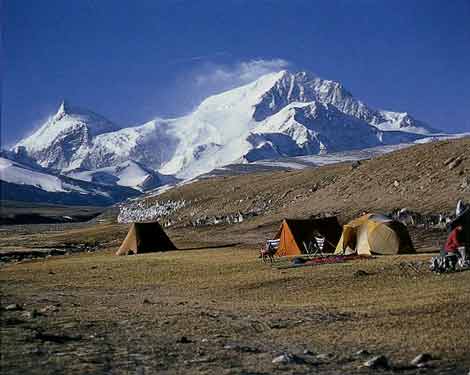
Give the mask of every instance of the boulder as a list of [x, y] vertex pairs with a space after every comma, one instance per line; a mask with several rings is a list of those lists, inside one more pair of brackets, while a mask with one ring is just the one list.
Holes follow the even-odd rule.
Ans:
[[428, 353], [422, 353], [418, 355], [411, 361], [411, 365], [416, 366], [418, 366], [426, 363], [433, 359], [432, 355]]
[[283, 353], [283, 354], [279, 356], [274, 358], [271, 363], [278, 364], [296, 364], [305, 363], [305, 361], [301, 358], [293, 354], [289, 353]]
[[389, 362], [386, 356], [382, 355], [378, 355], [371, 358], [364, 363], [364, 366], [377, 369], [380, 368], [386, 369], [390, 367]]
[[448, 166], [449, 170], [451, 170], [455, 168], [460, 165], [463, 159], [460, 157], [457, 158], [449, 163]]
[[23, 310], [23, 307], [15, 303], [16, 304], [10, 304], [4, 307], [4, 310], [9, 311], [18, 311]]

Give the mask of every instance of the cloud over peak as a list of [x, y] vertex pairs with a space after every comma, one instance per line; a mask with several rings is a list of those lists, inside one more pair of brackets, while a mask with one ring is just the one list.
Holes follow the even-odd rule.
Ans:
[[262, 59], [256, 59], [247, 61], [243, 61], [229, 65], [209, 64], [204, 71], [195, 76], [195, 82], [197, 86], [210, 87], [216, 91], [236, 87], [253, 81], [265, 74], [279, 71], [288, 67], [290, 63], [282, 58], [268, 60]]

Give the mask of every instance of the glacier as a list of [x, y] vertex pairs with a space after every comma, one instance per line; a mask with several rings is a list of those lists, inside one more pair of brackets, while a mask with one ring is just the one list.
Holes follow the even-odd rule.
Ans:
[[[249, 163], [267, 159], [327, 154], [337, 152], [419, 141], [436, 135], [437, 131], [425, 123], [416, 119], [406, 112], [396, 112], [374, 109], [357, 99], [339, 82], [320, 78], [307, 72], [291, 72], [283, 70], [262, 76], [253, 82], [206, 98], [193, 112], [185, 116], [169, 119], [157, 118], [141, 125], [126, 127], [121, 127], [93, 112], [63, 103], [56, 114], [32, 135], [19, 142], [12, 150], [22, 149], [41, 166], [82, 180], [114, 183], [144, 190], [144, 182], [149, 176], [173, 176], [179, 179], [189, 179], [226, 165], [236, 163]], [[161, 184], [169, 182], [163, 177]]]

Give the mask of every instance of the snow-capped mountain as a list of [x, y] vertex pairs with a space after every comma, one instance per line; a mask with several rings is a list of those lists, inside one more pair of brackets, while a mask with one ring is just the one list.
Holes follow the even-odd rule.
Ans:
[[148, 168], [134, 161], [130, 160], [114, 166], [100, 168], [93, 170], [75, 170], [67, 172], [66, 175], [75, 179], [97, 183], [105, 185], [116, 185], [130, 187], [142, 191], [151, 189], [168, 184], [173, 184], [179, 180], [171, 176], [163, 175]]
[[119, 127], [103, 117], [91, 111], [71, 106], [63, 100], [56, 114], [46, 121], [46, 123], [30, 136], [19, 142], [15, 148], [24, 147], [30, 156], [37, 160], [41, 166], [60, 170], [69, 168], [76, 163], [81, 164], [82, 157], [86, 154], [94, 139], [97, 135], [118, 130]]
[[4, 157], [0, 157], [0, 175], [1, 199], [21, 201], [36, 201], [53, 203], [107, 205], [120, 201], [126, 198], [138, 195], [140, 193], [133, 189], [124, 187], [108, 186], [77, 180], [60, 175], [54, 175], [46, 172], [41, 168], [37, 169], [27, 165], [22, 164]]
[[[282, 71], [265, 75], [251, 83], [207, 98], [189, 115], [173, 119], [156, 119], [139, 126], [120, 128], [98, 115], [63, 104], [58, 112], [32, 136], [18, 143], [42, 166], [57, 169], [81, 179], [90, 180], [104, 178], [108, 181], [114, 180], [121, 184], [140, 188], [140, 181], [149, 170], [186, 179], [234, 162], [251, 162], [261, 159], [326, 153], [414, 141], [431, 135], [434, 130], [406, 113], [376, 110], [356, 99], [338, 82], [322, 79], [304, 72], [294, 73]], [[129, 163], [122, 177], [115, 171], [123, 167], [124, 163]]]

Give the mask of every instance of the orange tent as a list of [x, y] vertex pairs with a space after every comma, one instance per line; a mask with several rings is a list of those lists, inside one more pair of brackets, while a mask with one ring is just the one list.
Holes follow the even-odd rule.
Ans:
[[140, 253], [145, 253], [170, 250], [175, 250], [177, 249], [158, 222], [150, 222], [146, 223], [134, 223], [132, 224], [126, 237], [115, 255], [126, 255], [131, 252], [135, 254]]
[[304, 254], [306, 250], [303, 243], [307, 244], [312, 240], [314, 235], [318, 233], [325, 238], [325, 242], [323, 251], [328, 252], [334, 251], [336, 245], [341, 236], [341, 227], [338, 222], [337, 218], [333, 216], [324, 218], [312, 219], [284, 219], [275, 238], [280, 240], [279, 246], [275, 255], [280, 256], [294, 256]]

